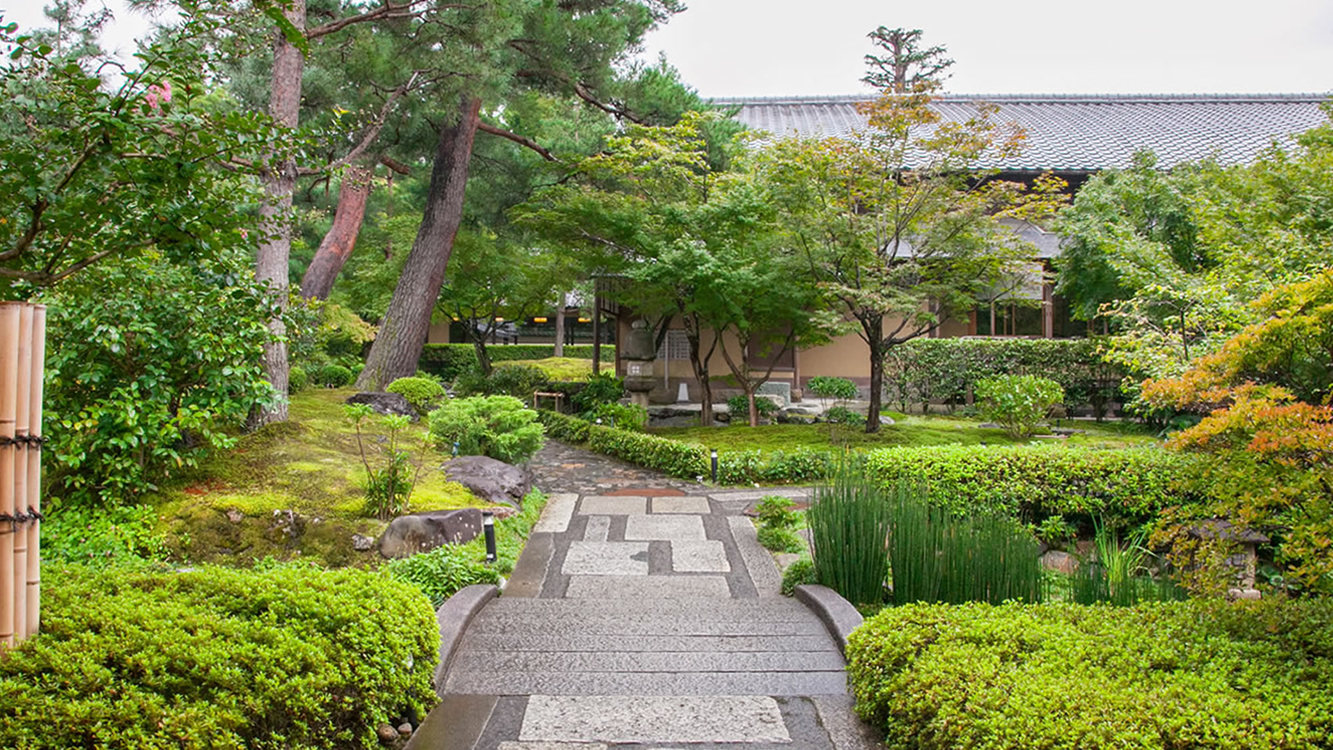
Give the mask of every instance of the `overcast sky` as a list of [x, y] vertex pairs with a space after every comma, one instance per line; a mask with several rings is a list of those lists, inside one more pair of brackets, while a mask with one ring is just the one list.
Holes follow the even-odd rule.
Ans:
[[[686, 0], [691, 7], [650, 36], [645, 57], [653, 60], [663, 50], [687, 82], [707, 97], [842, 94], [863, 93], [864, 55], [872, 50], [866, 34], [879, 25], [924, 29], [927, 44], [945, 45], [956, 62], [947, 90], [960, 93], [1216, 93], [1327, 92], [1333, 89], [1333, 0], [1075, 0], [771, 0]], [[43, 0], [0, 0], [5, 18], [27, 27], [40, 22]], [[106, 43], [127, 53], [148, 22], [120, 11], [121, 20]], [[92, 0], [119, 9], [121, 0]]]

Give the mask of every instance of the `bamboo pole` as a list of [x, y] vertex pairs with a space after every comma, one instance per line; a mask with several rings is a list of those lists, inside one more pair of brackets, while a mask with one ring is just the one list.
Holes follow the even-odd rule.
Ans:
[[31, 376], [29, 425], [28, 476], [27, 483], [29, 512], [34, 516], [28, 525], [28, 562], [26, 588], [26, 632], [31, 637], [39, 632], [40, 612], [40, 569], [41, 447], [44, 388], [44, 366], [46, 330], [46, 307], [42, 305], [33, 305], [33, 329], [31, 349]]
[[[14, 485], [15, 453], [14, 437], [16, 424], [18, 341], [20, 317], [18, 303], [2, 303], [0, 307], [0, 515], [12, 518], [15, 511]], [[13, 555], [14, 551], [14, 524], [0, 521], [0, 643], [10, 647], [15, 644]]]
[[13, 522], [13, 614], [15, 643], [20, 643], [27, 638], [26, 589], [28, 561], [27, 556], [28, 537], [27, 520], [28, 437], [29, 433], [31, 370], [32, 304], [22, 304], [19, 309], [19, 339], [16, 382], [15, 434], [17, 442], [14, 451], [14, 515], [21, 520]]

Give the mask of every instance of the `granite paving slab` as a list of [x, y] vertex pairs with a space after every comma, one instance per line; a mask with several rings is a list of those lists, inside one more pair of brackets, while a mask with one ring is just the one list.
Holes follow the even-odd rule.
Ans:
[[561, 571], [567, 575], [611, 575], [615, 576], [636, 575], [645, 576], [649, 573], [648, 555], [649, 547], [648, 543], [624, 542], [600, 542], [581, 541], [571, 542]]
[[777, 704], [772, 698], [760, 696], [678, 697], [626, 696], [620, 699], [533, 695], [529, 700], [520, 735], [521, 740], [700, 743], [705, 742], [784, 742], [791, 741]]
[[547, 502], [537, 522], [533, 527], [532, 532], [559, 533], [567, 530], [575, 509], [578, 499], [578, 495], [573, 493], [554, 493], [548, 497]]
[[671, 541], [672, 567], [673, 572], [701, 572], [706, 573], [729, 572], [731, 568], [722, 541], [706, 540], [704, 541]]
[[631, 515], [626, 518], [625, 540], [704, 541], [706, 538], [702, 517], [698, 515]]
[[625, 576], [580, 575], [571, 577], [564, 596], [571, 598], [622, 599], [640, 600], [652, 597], [660, 597], [668, 599], [686, 597], [706, 597], [731, 598], [730, 588], [725, 577], [713, 575], [697, 575], [685, 577], [665, 576]]
[[654, 497], [651, 501], [652, 512], [663, 514], [669, 513], [706, 514], [711, 512], [710, 506], [707, 497], [701, 496], [680, 496], [678, 497]]
[[589, 515], [613, 515], [642, 514], [646, 513], [647, 499], [641, 496], [604, 496], [595, 495], [583, 497], [580, 503], [579, 513]]

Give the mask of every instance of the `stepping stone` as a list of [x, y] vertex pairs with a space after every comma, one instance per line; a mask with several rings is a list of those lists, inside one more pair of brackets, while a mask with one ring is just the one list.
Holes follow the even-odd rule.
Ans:
[[670, 576], [576, 575], [571, 577], [565, 594], [567, 598], [629, 599], [639, 600], [662, 598], [704, 597], [709, 598], [731, 598], [730, 588], [725, 578], [719, 575]]
[[711, 511], [707, 498], [699, 496], [685, 496], [683, 497], [657, 497], [652, 499], [652, 512], [656, 514], [668, 514], [675, 513], [708, 515]]
[[585, 497], [581, 500], [579, 513], [587, 515], [615, 515], [642, 514], [646, 513], [646, 498], [641, 496], [603, 496], [594, 495]]
[[566, 575], [647, 576], [648, 572], [648, 543], [608, 542], [583, 542], [571, 542], [561, 571]]
[[590, 516], [587, 520], [584, 537], [584, 541], [595, 542], [605, 542], [608, 540], [610, 528], [610, 516]]
[[519, 737], [521, 741], [554, 741], [628, 743], [774, 743], [791, 741], [776, 701], [767, 696], [711, 696], [707, 697], [637, 696], [564, 696], [534, 695], [529, 699]]
[[578, 498], [574, 493], [559, 493], [551, 495], [538, 521], [533, 527], [532, 532], [562, 533], [566, 531], [573, 515]]
[[723, 573], [730, 572], [731, 568], [722, 542], [714, 540], [699, 541], [672, 541], [671, 546], [673, 572], [692, 572]]
[[627, 519], [625, 540], [705, 541], [706, 537], [701, 517], [697, 515], [630, 515]]

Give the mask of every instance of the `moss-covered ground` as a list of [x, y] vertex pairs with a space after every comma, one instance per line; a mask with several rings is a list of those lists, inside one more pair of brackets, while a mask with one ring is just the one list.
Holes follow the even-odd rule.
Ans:
[[1064, 438], [1037, 438], [1026, 440], [1011, 438], [1001, 429], [982, 429], [978, 419], [937, 415], [924, 416], [890, 413], [896, 424], [882, 426], [878, 433], [868, 434], [861, 428], [840, 425], [816, 424], [811, 425], [779, 424], [750, 426], [650, 428], [649, 433], [677, 440], [701, 443], [722, 453], [758, 449], [766, 452], [777, 450], [789, 451], [801, 448], [820, 449], [847, 447], [856, 450], [869, 450], [883, 447], [964, 444], [1004, 445], [1042, 440], [1057, 440], [1064, 444], [1101, 448], [1128, 447], [1158, 441], [1153, 434], [1136, 424], [1109, 421], [1101, 423], [1081, 421], [1065, 424], [1086, 432]]
[[[344, 416], [343, 401], [355, 391], [343, 389], [311, 389], [292, 396], [289, 420], [243, 436], [233, 450], [217, 452], [179, 482], [151, 498], [173, 556], [189, 561], [246, 564], [269, 557], [281, 560], [306, 559], [333, 566], [368, 564], [377, 560], [379, 555], [352, 550], [351, 535], [378, 536], [385, 524], [364, 513], [366, 472], [354, 429]], [[424, 420], [400, 434], [400, 445], [421, 468], [408, 510], [413, 512], [481, 505], [467, 489], [446, 479], [439, 466], [447, 459], [430, 445]], [[371, 467], [383, 466], [386, 431], [376, 416], [363, 425], [362, 444]], [[285, 522], [294, 513], [295, 525]]]

